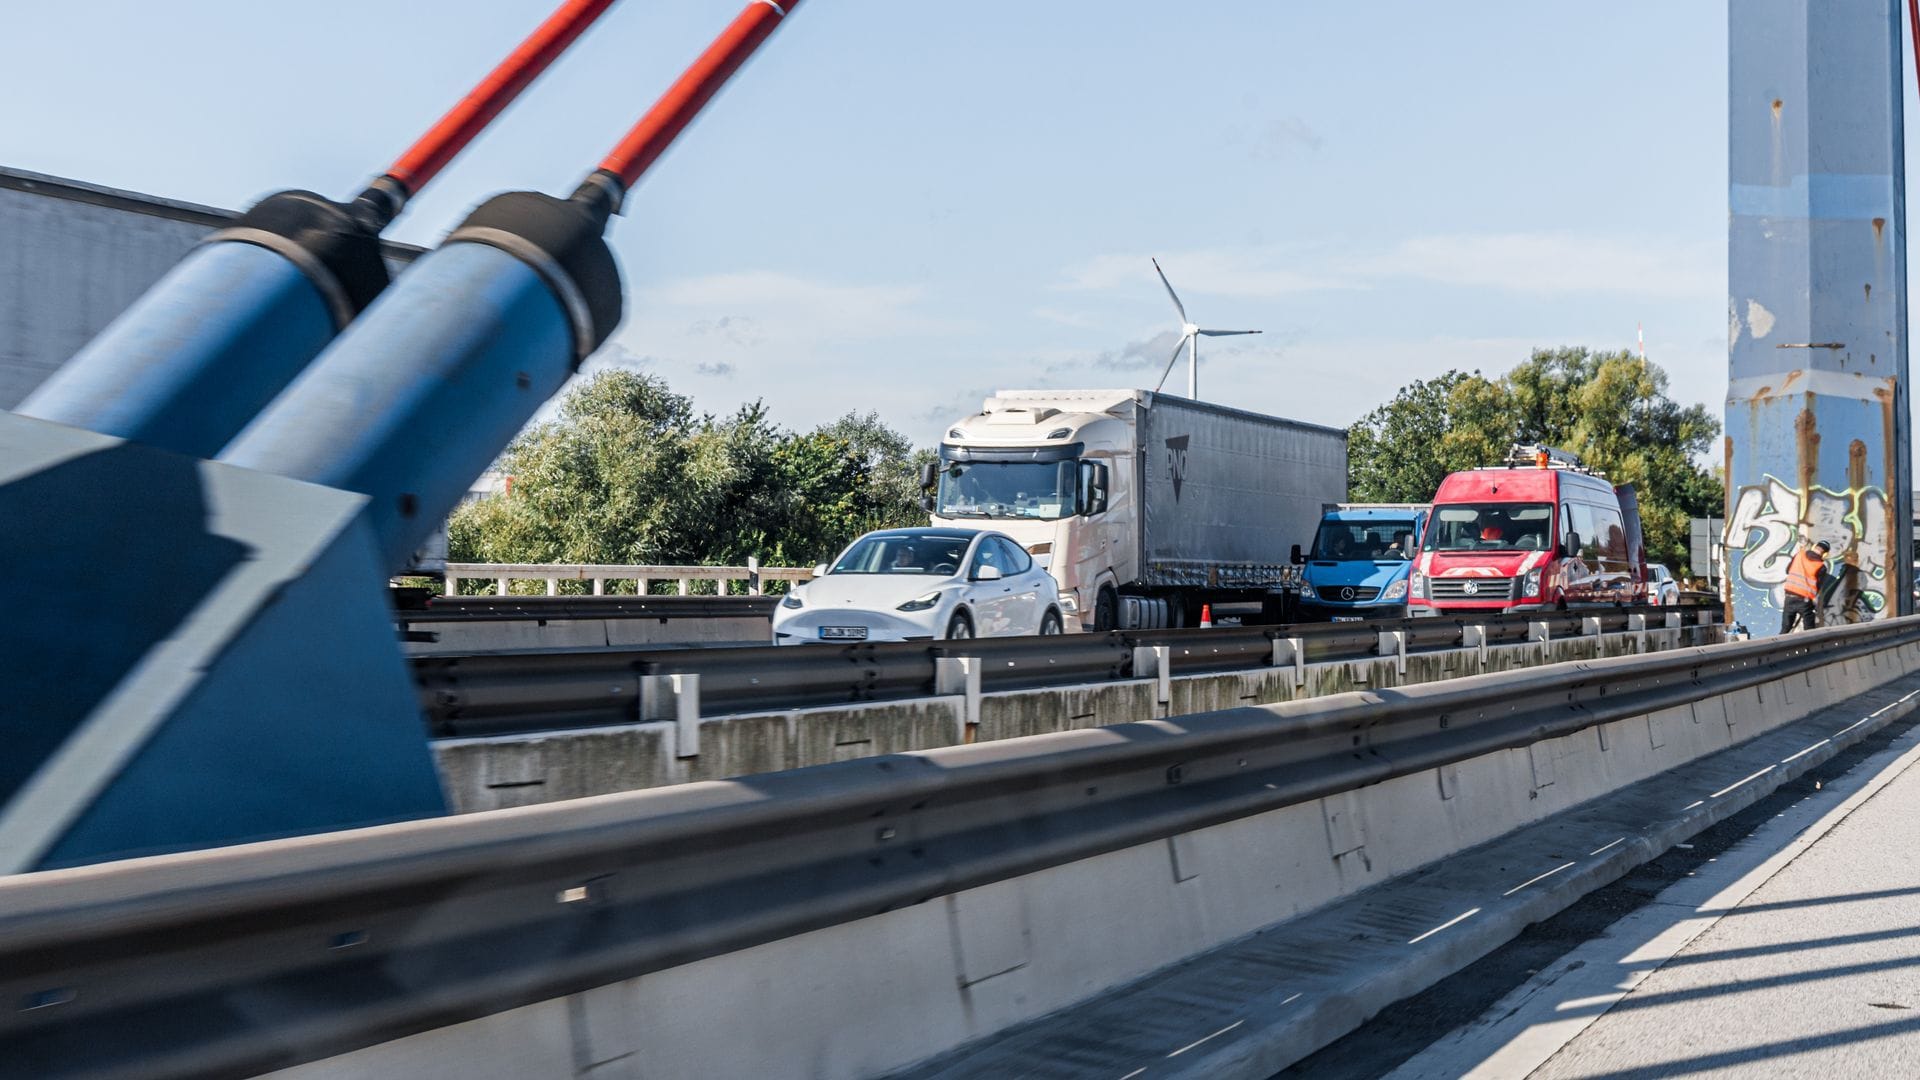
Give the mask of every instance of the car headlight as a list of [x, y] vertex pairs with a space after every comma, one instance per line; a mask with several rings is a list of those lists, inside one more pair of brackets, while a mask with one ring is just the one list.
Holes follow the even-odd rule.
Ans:
[[1392, 583], [1386, 588], [1383, 599], [1390, 601], [1403, 599], [1407, 595], [1408, 587], [1407, 581], [1403, 579]]
[[789, 609], [801, 609], [804, 605], [804, 600], [800, 593], [796, 591], [790, 591], [782, 600], [780, 606]]
[[1308, 600], [1313, 600], [1317, 599], [1317, 594], [1313, 586], [1309, 583], [1302, 581], [1300, 585], [1300, 593], [1301, 599]]
[[1427, 575], [1414, 570], [1410, 576], [1410, 594], [1412, 599], [1423, 600], [1427, 599]]
[[905, 602], [897, 606], [897, 610], [910, 612], [927, 610], [935, 606], [940, 601], [942, 593], [938, 590], [934, 590], [924, 595]]
[[1542, 577], [1542, 572], [1539, 568], [1526, 573], [1522, 580], [1522, 595], [1528, 597], [1537, 597], [1540, 593]]

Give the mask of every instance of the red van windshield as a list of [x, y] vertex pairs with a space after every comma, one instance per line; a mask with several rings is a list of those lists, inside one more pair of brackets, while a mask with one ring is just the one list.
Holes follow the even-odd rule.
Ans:
[[1553, 508], [1552, 504], [1508, 503], [1476, 503], [1437, 506], [1423, 544], [1424, 551], [1534, 551], [1547, 549], [1551, 544]]

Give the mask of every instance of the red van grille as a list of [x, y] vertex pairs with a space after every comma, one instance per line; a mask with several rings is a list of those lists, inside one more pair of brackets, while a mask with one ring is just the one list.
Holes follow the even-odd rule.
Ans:
[[1513, 599], [1516, 579], [1507, 577], [1450, 577], [1452, 578], [1430, 578], [1430, 596], [1436, 600], [1504, 600]]

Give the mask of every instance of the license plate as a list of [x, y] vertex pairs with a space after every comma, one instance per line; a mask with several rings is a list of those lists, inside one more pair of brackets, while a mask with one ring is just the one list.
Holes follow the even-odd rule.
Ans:
[[1344, 616], [1336, 615], [1332, 617], [1331, 621], [1336, 622], [1365, 621], [1363, 616]]
[[824, 626], [819, 629], [819, 637], [823, 640], [865, 640], [868, 635], [868, 628], [863, 626], [849, 627]]

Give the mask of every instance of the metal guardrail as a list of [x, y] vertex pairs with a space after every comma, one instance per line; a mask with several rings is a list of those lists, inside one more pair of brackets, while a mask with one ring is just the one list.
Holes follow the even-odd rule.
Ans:
[[1409, 653], [1468, 647], [1473, 632], [1492, 645], [1525, 641], [1543, 632], [1556, 638], [1590, 631], [1623, 632], [1640, 619], [1651, 625], [1678, 611], [1685, 620], [1718, 619], [1718, 608], [1636, 607], [1577, 611], [1206, 629], [1127, 631], [1056, 636], [928, 642], [599, 651], [591, 653], [444, 654], [412, 660], [419, 700], [431, 733], [438, 737], [476, 736], [637, 722], [643, 677], [697, 673], [702, 716], [933, 696], [938, 662], [942, 657], [979, 657], [983, 692], [1011, 690], [1132, 678], [1135, 649], [1166, 646], [1172, 672], [1193, 675], [1276, 665], [1297, 644], [1304, 663], [1378, 656], [1383, 634], [1402, 634]]
[[1511, 671], [1483, 677], [1136, 724], [843, 762], [786, 772], [0, 880], [0, 991], [16, 1008], [0, 1012], [0, 1064], [32, 1077], [250, 1075], [583, 990], [1259, 813], [1920, 642], [1920, 619], [1906, 618], [1732, 644]]
[[755, 617], [770, 618], [780, 598], [771, 596], [613, 596], [585, 597], [563, 596], [534, 597], [490, 596], [433, 596], [421, 607], [394, 611], [397, 624], [504, 621], [551, 621], [597, 619], [647, 619], [670, 620]]
[[765, 581], [806, 582], [814, 576], [811, 567], [763, 567], [751, 556], [746, 566], [563, 564], [501, 564], [447, 563], [444, 572], [445, 594], [458, 595], [461, 583], [467, 579], [495, 581], [496, 596], [508, 596], [512, 580], [543, 580], [548, 597], [558, 595], [560, 581], [588, 582], [593, 596], [603, 596], [608, 581], [632, 580], [637, 583], [637, 593], [645, 595], [654, 581], [676, 581], [679, 595], [691, 595], [693, 581], [715, 581], [718, 593], [725, 595], [731, 582], [744, 582], [747, 595], [760, 595]]

